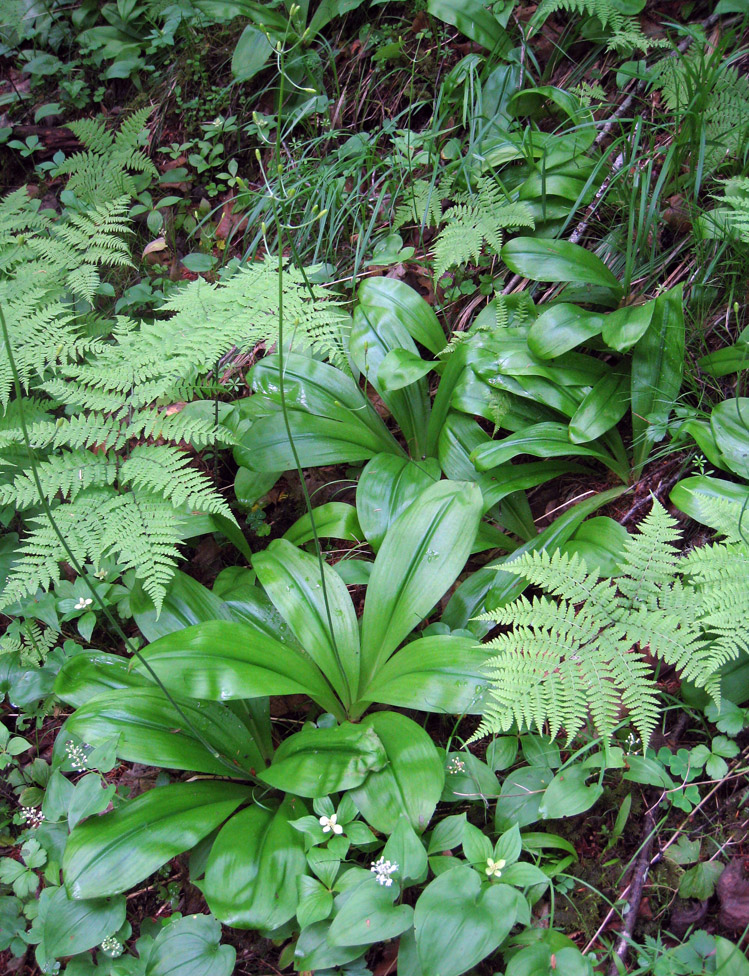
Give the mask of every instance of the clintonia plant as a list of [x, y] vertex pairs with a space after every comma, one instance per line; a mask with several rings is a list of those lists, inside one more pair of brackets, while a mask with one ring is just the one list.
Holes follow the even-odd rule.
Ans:
[[[404, 972], [462, 973], [500, 945], [516, 921], [529, 922], [529, 904], [517, 888], [549, 880], [537, 867], [517, 864], [522, 844], [516, 827], [494, 845], [458, 816], [449, 835], [424, 837], [445, 785], [445, 758], [422, 727], [403, 713], [369, 707], [394, 705], [441, 713], [482, 712], [484, 651], [471, 636], [447, 633], [414, 638], [413, 631], [462, 571], [478, 529], [483, 504], [478, 486], [465, 482], [437, 481], [387, 506], [370, 575], [360, 628], [346, 585], [335, 570], [316, 559], [284, 538], [253, 558], [253, 568], [263, 588], [243, 604], [242, 620], [213, 619], [166, 634], [143, 649], [142, 658], [166, 689], [156, 685], [143, 663], [90, 651], [69, 660], [58, 677], [56, 692], [76, 708], [58, 739], [58, 751], [71, 741], [96, 748], [110, 742], [120, 759], [196, 774], [188, 779], [155, 788], [111, 812], [78, 824], [68, 838], [62, 866], [70, 901], [99, 901], [128, 890], [177, 854], [193, 849], [192, 870], [212, 912], [224, 923], [285, 937], [298, 930], [295, 965], [303, 970], [342, 964], [361, 955], [371, 944], [400, 935]], [[321, 714], [272, 748], [267, 695], [307, 694]], [[404, 888], [427, 879], [427, 855], [462, 845], [466, 860], [441, 858], [440, 871], [413, 907], [401, 899]], [[364, 864], [350, 852], [362, 847]], [[287, 622], [279, 628], [274, 610]]]

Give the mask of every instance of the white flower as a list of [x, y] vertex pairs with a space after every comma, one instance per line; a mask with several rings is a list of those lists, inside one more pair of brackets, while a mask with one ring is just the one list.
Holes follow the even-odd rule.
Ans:
[[80, 597], [78, 601], [73, 608], [76, 610], [82, 610], [89, 606], [93, 603], [93, 598], [88, 598]]
[[380, 857], [377, 861], [371, 863], [371, 871], [375, 874], [377, 882], [381, 885], [389, 887], [393, 884], [393, 879], [389, 876], [399, 869], [398, 864], [385, 859], [384, 857]]
[[87, 753], [83, 745], [76, 745], [72, 742], [68, 741], [65, 746], [66, 755], [73, 765], [74, 769], [78, 771], [85, 771], [88, 767], [88, 760]]
[[103, 952], [112, 958], [116, 958], [122, 955], [124, 947], [120, 941], [114, 936], [106, 937], [101, 944], [101, 948]]
[[450, 774], [456, 774], [465, 771], [465, 762], [461, 760], [454, 756], [447, 764], [447, 772]]
[[487, 876], [499, 878], [501, 876], [502, 870], [506, 864], [506, 859], [500, 859], [495, 861], [491, 858], [487, 858], [487, 863], [486, 872]]
[[21, 807], [21, 814], [23, 821], [28, 827], [35, 828], [39, 827], [45, 820], [44, 814], [39, 810], [32, 807]]
[[108, 574], [106, 569], [103, 568], [94, 573], [95, 577], [100, 580], [106, 580]]
[[323, 816], [318, 819], [324, 833], [332, 832], [334, 834], [338, 835], [343, 833], [343, 827], [337, 823], [337, 816], [334, 812], [330, 817]]

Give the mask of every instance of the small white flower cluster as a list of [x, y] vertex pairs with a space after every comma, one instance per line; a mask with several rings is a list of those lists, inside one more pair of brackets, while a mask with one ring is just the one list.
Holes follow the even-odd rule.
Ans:
[[334, 812], [330, 817], [325, 816], [319, 817], [319, 822], [322, 828], [323, 833], [331, 832], [336, 835], [339, 835], [343, 833], [343, 826], [337, 823], [337, 816]]
[[68, 741], [65, 746], [66, 757], [73, 765], [75, 771], [85, 771], [88, 767], [88, 758], [84, 745], [77, 745], [70, 741]]
[[501, 876], [502, 870], [506, 864], [506, 859], [500, 859], [495, 861], [491, 858], [487, 858], [487, 863], [486, 872], [487, 876], [498, 878]]
[[24, 807], [21, 808], [21, 816], [25, 825], [31, 828], [36, 828], [41, 826], [45, 819], [45, 817], [41, 810], [31, 807]]
[[389, 887], [393, 884], [393, 880], [390, 876], [399, 869], [398, 864], [390, 861], [381, 856], [377, 861], [371, 862], [371, 866], [370, 870], [375, 874], [377, 882], [385, 887]]
[[124, 948], [122, 943], [114, 936], [108, 936], [101, 944], [102, 951], [112, 958], [116, 958], [122, 955]]
[[630, 731], [627, 738], [624, 743], [625, 751], [626, 754], [632, 754], [637, 752], [641, 747], [641, 740], [634, 733]]
[[80, 597], [74, 607], [75, 610], [84, 610], [93, 603], [93, 598], [88, 598]]
[[447, 764], [447, 772], [450, 774], [456, 774], [465, 771], [466, 763], [454, 756]]

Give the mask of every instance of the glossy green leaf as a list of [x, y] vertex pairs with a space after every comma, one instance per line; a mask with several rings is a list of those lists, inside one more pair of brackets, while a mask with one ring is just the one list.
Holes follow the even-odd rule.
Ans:
[[[147, 647], [141, 652], [144, 659], [170, 691], [177, 695], [216, 701], [257, 698], [268, 695], [307, 694], [327, 707], [336, 707], [332, 691], [320, 671], [310, 659], [292, 647], [259, 633], [245, 624], [232, 621], [211, 621], [167, 635]], [[145, 667], [136, 660], [135, 668], [146, 675]]]
[[333, 897], [330, 891], [320, 881], [307, 875], [303, 875], [297, 879], [299, 901], [297, 911], [297, 919], [301, 929], [316, 922], [321, 921], [329, 917], [333, 906]]
[[43, 918], [41, 933], [45, 950], [48, 956], [58, 958], [78, 954], [99, 945], [106, 937], [115, 933], [125, 921], [126, 901], [123, 896], [101, 899], [72, 900], [63, 886], [46, 892], [44, 910], [40, 904], [40, 914]]
[[343, 581], [327, 564], [323, 564], [326, 593], [322, 589], [318, 559], [283, 540], [276, 540], [263, 552], [254, 557], [253, 566], [266, 592], [290, 626], [306, 652], [326, 676], [346, 707], [356, 698], [359, 678], [360, 647], [358, 624], [353, 604]]
[[713, 407], [710, 418], [710, 425], [717, 444], [729, 469], [734, 473], [745, 479], [749, 479], [749, 397], [738, 397], [725, 400]]
[[[372, 308], [361, 302], [354, 313], [348, 344], [350, 354], [355, 364], [375, 390], [395, 419], [404, 436], [410, 452], [415, 456], [419, 456], [425, 452], [429, 405], [428, 388], [425, 378], [416, 379], [408, 385], [391, 388], [380, 379], [380, 372], [388, 357], [395, 352], [406, 352], [414, 358], [419, 359], [416, 345], [405, 327], [392, 309], [380, 307]], [[386, 366], [384, 377], [389, 373]]]
[[[314, 508], [312, 518], [308, 512], [300, 518], [284, 533], [283, 538], [295, 546], [301, 546], [314, 539], [313, 522], [318, 538], [331, 538], [357, 542], [363, 541], [364, 535], [358, 521], [357, 512], [354, 506], [340, 502], [329, 502]], [[385, 457], [394, 457], [392, 454]]]
[[546, 789], [539, 808], [539, 815], [545, 819], [558, 819], [575, 816], [588, 810], [599, 799], [604, 789], [598, 782], [587, 786], [586, 782], [594, 771], [578, 765], [573, 765], [557, 774]]
[[389, 834], [394, 830], [401, 816], [405, 815], [418, 833], [422, 833], [428, 824], [441, 794], [444, 781], [443, 764], [430, 736], [411, 719], [398, 713], [378, 712], [365, 717], [361, 726], [375, 731], [387, 754], [387, 766], [380, 771], [370, 773], [363, 785], [350, 792], [351, 797], [364, 818], [376, 830]]
[[[736, 506], [737, 518], [743, 510], [749, 511], [749, 486], [734, 483], [708, 476], [694, 476], [682, 480], [671, 490], [670, 497], [671, 502], [691, 518], [704, 524], [711, 525], [709, 504], [712, 499], [721, 500]], [[742, 525], [746, 525], [746, 516]]]
[[171, 581], [158, 616], [152, 600], [136, 580], [130, 595], [130, 606], [137, 624], [147, 641], [151, 642], [167, 634], [204, 621], [216, 619], [231, 619], [231, 615], [220, 598], [196, 580], [184, 573], [176, 571]]
[[328, 970], [334, 967], [342, 966], [362, 955], [363, 951], [362, 946], [345, 947], [332, 945], [328, 938], [331, 925], [330, 921], [324, 921], [313, 923], [301, 932], [294, 951], [294, 961], [295, 969], [299, 972], [315, 972], [319, 970]]
[[419, 638], [407, 644], [391, 658], [376, 674], [368, 689], [368, 695], [376, 702], [425, 711], [458, 714], [482, 714], [487, 680], [482, 668], [487, 659], [487, 651], [470, 638], [450, 635]]
[[561, 551], [569, 555], [577, 554], [583, 558], [589, 572], [599, 571], [601, 575], [614, 577], [620, 574], [626, 545], [629, 539], [629, 533], [621, 524], [606, 516], [600, 516], [589, 519], [580, 526], [567, 543], [560, 547]]
[[529, 237], [516, 237], [502, 247], [501, 257], [509, 269], [533, 281], [582, 282], [609, 288], [617, 295], [621, 295], [622, 288], [618, 280], [598, 257], [583, 247], [560, 240], [547, 240]]
[[427, 9], [431, 15], [455, 27], [466, 36], [488, 50], [498, 54], [504, 54], [511, 46], [510, 38], [493, 14], [477, 0], [428, 0]]
[[210, 910], [222, 923], [238, 928], [269, 930], [277, 928], [295, 915], [298, 904], [297, 878], [307, 871], [303, 835], [288, 823], [306, 812], [300, 800], [287, 797], [277, 809], [254, 805], [233, 816], [219, 833], [209, 855], [203, 889]]
[[639, 471], [647, 458], [653, 445], [665, 437], [667, 421], [680, 392], [684, 365], [685, 331], [683, 308], [683, 290], [681, 284], [661, 295], [656, 301], [651, 322], [647, 330], [635, 347], [632, 355], [631, 378], [631, 405], [635, 471]]
[[569, 437], [575, 444], [587, 443], [601, 436], [618, 423], [626, 413], [630, 405], [630, 377], [627, 371], [611, 371], [598, 381], [584, 398], [569, 423]]
[[[66, 722], [66, 730], [90, 745], [96, 746], [119, 735], [116, 754], [122, 759], [147, 765], [222, 775], [227, 775], [227, 766], [217, 758], [216, 752], [236, 765], [238, 774], [244, 769], [263, 767], [264, 763], [257, 746], [242, 722], [225, 706], [215, 703], [201, 703], [188, 699], [177, 699], [182, 716], [158, 687], [119, 689], [102, 694], [79, 708]], [[210, 752], [186, 725], [185, 716], [214, 750]]]
[[531, 426], [522, 431], [499, 440], [490, 442], [476, 449], [471, 457], [479, 470], [488, 470], [511, 460], [518, 455], [528, 454], [539, 457], [575, 456], [590, 457], [599, 461], [619, 475], [623, 480], [627, 480], [627, 474], [613, 457], [598, 444], [590, 446], [570, 442], [569, 428], [565, 425], [557, 423], [544, 423]]
[[504, 884], [482, 885], [479, 873], [466, 866], [459, 866], [433, 880], [423, 892], [417, 903], [414, 916], [416, 940], [422, 971], [431, 976], [458, 976], [474, 967], [496, 949], [510, 932], [518, 916], [518, 893]]
[[550, 307], [540, 314], [529, 330], [527, 340], [529, 349], [534, 355], [544, 359], [554, 358], [576, 347], [592, 337], [601, 333], [605, 319], [602, 315], [586, 311], [574, 305], [566, 303], [558, 303]]
[[64, 701], [76, 709], [97, 696], [110, 690], [153, 686], [153, 681], [130, 669], [131, 662], [128, 658], [99, 651], [89, 650], [75, 655], [67, 660], [56, 677], [54, 691]]
[[364, 946], [398, 936], [413, 924], [413, 910], [409, 905], [393, 905], [394, 891], [379, 884], [373, 875], [350, 892], [333, 919], [328, 936], [329, 941], [334, 945], [345, 946]]
[[554, 777], [553, 771], [547, 767], [535, 766], [528, 766], [509, 773], [503, 780], [500, 796], [497, 801], [495, 813], [495, 827], [501, 831], [508, 829], [515, 825], [522, 827], [536, 822], [540, 816], [539, 811], [546, 789]]
[[111, 801], [116, 786], [103, 784], [99, 773], [91, 773], [82, 777], [78, 782], [70, 798], [67, 811], [68, 825], [71, 830], [81, 821], [87, 817], [105, 811]]
[[406, 349], [394, 349], [387, 353], [380, 365], [377, 372], [378, 384], [386, 391], [400, 390], [417, 382], [428, 374], [434, 368], [434, 363], [422, 359], [418, 354]]
[[368, 587], [362, 622], [362, 677], [359, 692], [361, 698], [367, 700], [369, 683], [399, 644], [428, 613], [461, 571], [470, 552], [482, 510], [482, 498], [478, 487], [468, 483], [441, 481], [427, 488], [408, 509], [393, 522], [378, 553]]
[[194, 914], [170, 920], [162, 930], [157, 933], [147, 955], [145, 976], [232, 976], [236, 960], [236, 951], [233, 946], [220, 944], [221, 936], [221, 927], [218, 921], [210, 915]]
[[407, 818], [403, 816], [399, 820], [382, 851], [382, 857], [399, 865], [396, 878], [402, 885], [407, 881], [420, 883], [425, 880], [428, 868], [427, 854], [423, 841], [415, 831]]
[[749, 368], [749, 342], [744, 340], [704, 356], [698, 360], [698, 365], [701, 370], [709, 375], [716, 377], [722, 377]]
[[655, 299], [642, 305], [634, 306], [626, 306], [605, 316], [601, 335], [604, 341], [609, 347], [621, 352], [627, 351], [644, 335], [650, 324], [655, 308]]
[[373, 458], [364, 468], [357, 483], [356, 506], [360, 523], [367, 540], [375, 551], [379, 550], [388, 528], [426, 488], [440, 479], [439, 466], [434, 459], [419, 462], [389, 454], [382, 454]]
[[301, 731], [285, 739], [276, 751], [272, 765], [260, 774], [261, 779], [275, 787], [300, 796], [321, 797], [337, 791], [348, 790], [363, 783], [372, 771], [382, 770], [389, 760], [385, 748], [372, 726], [346, 723], [332, 728], [315, 728]]
[[252, 24], [248, 24], [239, 38], [234, 51], [231, 64], [232, 73], [236, 81], [243, 82], [251, 80], [257, 73], [263, 69], [274, 52], [274, 46], [263, 31]]
[[359, 303], [367, 309], [382, 308], [394, 315], [405, 328], [413, 339], [435, 355], [442, 351], [446, 344], [445, 334], [433, 309], [418, 292], [405, 283], [394, 278], [382, 277], [371, 277], [361, 283], [358, 294]]
[[113, 811], [100, 817], [89, 819], [77, 826], [68, 839], [63, 860], [63, 873], [68, 893], [75, 899], [99, 898], [121, 893], [142, 881], [170, 859], [190, 849], [231, 815], [241, 802], [250, 798], [251, 791], [245, 786], [228, 782], [179, 783], [153, 789]]

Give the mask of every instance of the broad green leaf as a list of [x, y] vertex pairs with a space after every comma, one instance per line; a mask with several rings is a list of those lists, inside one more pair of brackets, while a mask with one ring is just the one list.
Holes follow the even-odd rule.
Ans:
[[627, 474], [616, 459], [603, 449], [601, 445], [593, 446], [571, 443], [569, 429], [566, 425], [557, 423], [543, 423], [531, 426], [522, 431], [499, 440], [490, 442], [476, 449], [471, 457], [479, 470], [488, 470], [511, 460], [518, 455], [527, 454], [539, 457], [575, 456], [590, 457], [599, 461], [619, 475], [623, 480], [627, 480]]
[[346, 707], [357, 698], [360, 654], [358, 624], [354, 608], [345, 585], [338, 575], [324, 563], [325, 594], [321, 585], [319, 560], [284, 540], [276, 540], [263, 552], [254, 557], [253, 566], [266, 592], [290, 626], [306, 652], [327, 677]]
[[361, 6], [363, 0], [322, 0], [317, 6], [308, 26], [309, 36], [313, 37], [322, 30], [330, 21], [346, 13], [354, 10]]
[[745, 507], [749, 505], [749, 486], [734, 483], [708, 476], [694, 476], [682, 480], [671, 490], [670, 497], [671, 502], [691, 518], [704, 524], [711, 525], [709, 504], [711, 500], [721, 500], [735, 505], [737, 518], [740, 516]]
[[422, 359], [418, 354], [406, 349], [396, 348], [387, 353], [381, 362], [377, 372], [377, 382], [386, 392], [400, 390], [417, 382], [428, 374], [434, 368], [434, 363]]
[[539, 810], [539, 815], [545, 819], [558, 819], [575, 816], [588, 810], [596, 802], [603, 792], [603, 788], [601, 784], [586, 785], [586, 781], [591, 775], [593, 771], [578, 765], [574, 765], [557, 774], [546, 789]]
[[274, 47], [266, 34], [253, 24], [247, 24], [235, 47], [231, 64], [232, 73], [236, 81], [243, 82], [251, 80], [258, 72], [262, 70], [274, 52]]
[[41, 935], [47, 956], [58, 958], [77, 954], [97, 946], [108, 936], [118, 931], [125, 921], [126, 901], [122, 896], [100, 899], [72, 900], [64, 887], [44, 891], [46, 905], [40, 904], [40, 917], [43, 917]]
[[455, 27], [466, 36], [488, 50], [500, 55], [506, 53], [511, 46], [510, 38], [491, 11], [477, 0], [428, 0], [427, 9], [431, 15]]
[[627, 351], [644, 335], [650, 324], [655, 308], [655, 299], [642, 305], [634, 306], [626, 306], [605, 316], [601, 335], [605, 343], [610, 347], [621, 352]]
[[462, 846], [465, 859], [482, 870], [486, 867], [486, 861], [493, 856], [493, 844], [487, 835], [479, 828], [470, 823], [466, 823], [463, 833]]
[[285, 739], [277, 749], [272, 765], [260, 774], [261, 779], [275, 787], [296, 795], [312, 797], [322, 797], [334, 792], [351, 789], [363, 783], [372, 771], [382, 770], [388, 762], [388, 755], [375, 730], [371, 726], [346, 723], [333, 728], [315, 728], [301, 731]]
[[446, 772], [444, 787], [441, 798], [445, 802], [455, 802], [464, 803], [467, 799], [486, 800], [499, 794], [499, 783], [496, 775], [488, 765], [468, 751], [461, 751], [447, 754], [445, 768]]
[[63, 860], [63, 873], [68, 893], [76, 900], [106, 897], [125, 891], [146, 878], [170, 859], [190, 849], [231, 815], [242, 802], [251, 798], [249, 787], [228, 782], [203, 782], [173, 784], [153, 789], [109, 813], [78, 825], [68, 839]]
[[593, 976], [594, 971], [591, 961], [583, 955], [576, 946], [552, 946], [545, 942], [539, 942], [524, 947], [510, 959], [505, 971], [505, 976]]
[[496, 949], [504, 940], [517, 920], [519, 893], [504, 884], [483, 885], [477, 872], [466, 866], [459, 866], [433, 880], [426, 888], [417, 902], [414, 918], [417, 949], [423, 973], [433, 976], [458, 976], [474, 967]]
[[580, 246], [559, 240], [547, 240], [529, 237], [517, 237], [506, 243], [501, 252], [502, 259], [510, 270], [534, 281], [583, 282], [608, 288], [619, 297], [623, 289], [618, 280], [601, 260], [591, 252]]
[[219, 832], [209, 855], [203, 889], [209, 908], [222, 923], [238, 928], [269, 930], [277, 928], [295, 915], [298, 904], [297, 878], [307, 871], [303, 835], [288, 823], [306, 812], [301, 801], [287, 797], [276, 810], [255, 804], [234, 816]]
[[382, 857], [399, 865], [396, 878], [403, 886], [406, 881], [419, 883], [425, 880], [428, 867], [427, 853], [422, 840], [416, 833], [406, 817], [402, 815], [382, 851]]
[[431, 833], [427, 849], [428, 855], [452, 850], [461, 845], [467, 821], [466, 813], [446, 817], [439, 822]]
[[539, 766], [528, 766], [512, 772], [504, 778], [495, 813], [495, 825], [497, 829], [503, 831], [515, 825], [522, 827], [536, 822], [540, 816], [539, 811], [545, 791], [553, 777], [553, 770]]
[[715, 891], [715, 886], [725, 867], [724, 863], [713, 861], [707, 861], [699, 863], [685, 872], [679, 880], [678, 895], [683, 898], [704, 901], [711, 897]]
[[569, 423], [569, 437], [575, 444], [586, 443], [596, 439], [618, 423], [626, 413], [630, 404], [630, 376], [626, 370], [608, 373], [598, 381], [584, 398]]
[[329, 502], [313, 509], [312, 517], [309, 512], [297, 520], [283, 535], [283, 539], [296, 546], [301, 546], [313, 539], [316, 531], [318, 538], [331, 538], [357, 542], [363, 541], [364, 535], [358, 521], [356, 509], [351, 505], [340, 502]]
[[130, 598], [130, 606], [137, 624], [147, 641], [151, 642], [165, 635], [189, 626], [209, 620], [219, 619], [230, 620], [231, 616], [223, 601], [210, 590], [188, 575], [177, 571], [173, 577], [159, 613], [148, 595], [137, 580], [131, 591]]
[[685, 331], [683, 308], [683, 290], [681, 284], [656, 298], [652, 319], [647, 330], [633, 349], [631, 371], [631, 405], [635, 472], [640, 471], [653, 445], [665, 437], [667, 421], [680, 392], [684, 365]]
[[68, 659], [59, 672], [55, 680], [55, 693], [68, 704], [76, 708], [103, 693], [112, 690], [138, 687], [153, 688], [153, 680], [130, 670], [130, 660], [124, 657], [99, 651], [92, 650], [79, 653]]
[[299, 972], [315, 972], [319, 970], [328, 970], [334, 967], [342, 966], [362, 955], [364, 949], [360, 946], [346, 947], [333, 945], [328, 938], [331, 925], [331, 921], [325, 920], [310, 925], [301, 932], [294, 951], [294, 961], [295, 969]]
[[388, 356], [394, 352], [407, 352], [415, 358], [419, 359], [416, 345], [397, 315], [392, 309], [380, 307], [370, 308], [361, 302], [355, 310], [348, 342], [349, 352], [355, 364], [378, 394], [397, 422], [405, 438], [410, 453], [420, 457], [426, 449], [426, 437], [429, 409], [428, 387], [425, 378], [416, 379], [409, 385], [390, 389], [380, 378], [380, 371]]
[[316, 879], [303, 874], [297, 881], [299, 900], [297, 911], [297, 919], [301, 929], [316, 922], [321, 921], [329, 917], [333, 906], [333, 897], [330, 891]]
[[710, 425], [717, 444], [729, 469], [734, 473], [745, 479], [749, 479], [749, 397], [738, 397], [725, 400], [714, 407], [710, 417]]
[[156, 936], [148, 952], [144, 976], [232, 976], [236, 960], [236, 951], [232, 946], [220, 944], [221, 927], [218, 921], [210, 915], [198, 915], [194, 914], [171, 920]]
[[380, 277], [367, 278], [361, 285], [358, 294], [359, 303], [368, 310], [380, 308], [386, 310], [397, 318], [413, 339], [435, 355], [442, 351], [446, 344], [444, 332], [432, 307], [410, 286], [394, 278]]
[[391, 834], [402, 815], [406, 816], [416, 831], [421, 834], [428, 824], [441, 794], [444, 781], [443, 764], [430, 736], [412, 720], [398, 713], [377, 711], [363, 720], [362, 727], [374, 730], [385, 749], [388, 764], [382, 770], [370, 773], [363, 785], [351, 791], [350, 795], [365, 820], [376, 830]]
[[375, 551], [379, 550], [388, 528], [411, 504], [424, 490], [440, 478], [439, 464], [433, 459], [419, 462], [389, 454], [382, 454], [375, 457], [366, 465], [359, 478], [356, 495], [356, 508], [361, 526], [367, 540]]
[[715, 936], [715, 972], [721, 976], [749, 976], [749, 961], [740, 946], [733, 943], [727, 939], [719, 936]]
[[97, 773], [91, 773], [82, 777], [76, 785], [69, 802], [67, 813], [70, 831], [82, 820], [91, 815], [103, 812], [108, 806], [115, 791], [115, 785], [107, 785], [103, 787], [101, 776]]
[[586, 311], [574, 305], [566, 303], [560, 303], [551, 306], [540, 314], [529, 330], [527, 340], [529, 349], [534, 355], [544, 359], [554, 358], [576, 347], [588, 339], [601, 333], [605, 319], [602, 315]]
[[715, 377], [722, 377], [749, 368], [749, 342], [744, 340], [704, 356], [698, 360], [698, 365], [703, 372]]
[[626, 758], [627, 771], [621, 775], [623, 779], [668, 790], [675, 788], [676, 784], [666, 771], [663, 764], [649, 757], [643, 756], [631, 755]]
[[487, 651], [470, 638], [450, 635], [437, 635], [418, 639], [407, 644], [380, 669], [369, 686], [368, 695], [376, 702], [425, 711], [458, 714], [482, 714], [487, 680], [482, 668], [487, 659]]
[[399, 644], [430, 611], [463, 568], [474, 540], [482, 509], [482, 498], [478, 487], [468, 483], [441, 481], [427, 488], [408, 509], [392, 523], [377, 555], [367, 591], [362, 622], [362, 674], [359, 692], [361, 699], [367, 700], [369, 683]]
[[[311, 660], [296, 649], [264, 635], [244, 624], [232, 621], [211, 621], [187, 628], [161, 638], [141, 651], [142, 657], [171, 692], [178, 695], [215, 701], [258, 698], [268, 695], [307, 694], [328, 709], [338, 708], [330, 687], [319, 670]], [[146, 673], [144, 665], [136, 660], [136, 670]]]
[[393, 906], [393, 898], [396, 890], [380, 885], [372, 875], [350, 892], [333, 919], [328, 936], [329, 941], [334, 945], [347, 946], [365, 946], [398, 936], [413, 924], [413, 909], [407, 905]]
[[584, 560], [589, 572], [599, 571], [602, 576], [616, 577], [620, 572], [626, 545], [629, 539], [629, 533], [621, 524], [606, 516], [600, 516], [589, 519], [580, 526], [567, 543], [560, 547], [562, 552], [571, 555], [576, 554], [581, 556]]
[[[243, 769], [262, 768], [264, 763], [257, 746], [242, 722], [225, 706], [215, 703], [200, 703], [187, 699], [177, 699], [182, 715], [157, 687], [119, 689], [102, 694], [79, 708], [66, 722], [66, 730], [90, 745], [96, 746], [118, 735], [117, 755], [122, 759], [147, 765], [222, 775], [227, 775], [227, 767], [217, 757], [222, 755], [237, 767], [238, 775]], [[210, 746], [211, 751], [192, 733], [191, 728], [197, 730]]]

